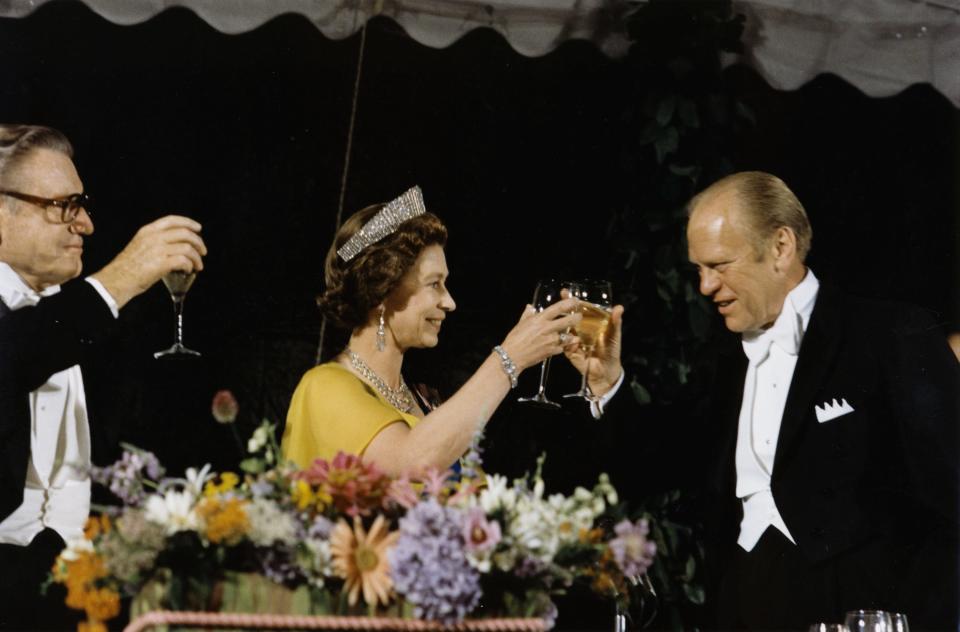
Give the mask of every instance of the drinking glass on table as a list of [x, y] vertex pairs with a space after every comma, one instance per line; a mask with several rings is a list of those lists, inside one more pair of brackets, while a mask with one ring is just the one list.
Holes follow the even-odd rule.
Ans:
[[592, 402], [596, 399], [588, 388], [589, 360], [598, 343], [602, 341], [606, 333], [610, 321], [613, 304], [612, 299], [612, 288], [610, 282], [599, 280], [583, 280], [570, 283], [568, 287], [571, 297], [578, 299], [577, 311], [582, 314], [582, 318], [574, 330], [580, 340], [580, 346], [585, 356], [585, 363], [580, 390], [575, 393], [564, 395], [564, 397], [580, 397]]
[[893, 627], [892, 628], [893, 632], [909, 632], [909, 627], [907, 617], [905, 614], [899, 613], [890, 613]]
[[176, 331], [174, 344], [167, 349], [154, 353], [154, 357], [158, 358], [168, 355], [184, 355], [201, 356], [199, 352], [185, 347], [183, 343], [183, 308], [186, 295], [195, 279], [197, 273], [174, 270], [163, 276], [163, 281], [173, 301], [176, 318]]
[[851, 632], [893, 632], [893, 624], [890, 614], [884, 611], [876, 610], [856, 610], [847, 613], [845, 619], [845, 623]]
[[[546, 279], [538, 282], [534, 294], [532, 304], [536, 311], [540, 312], [561, 299], [560, 293], [563, 287], [562, 283], [553, 279]], [[560, 404], [549, 399], [545, 392], [545, 384], [549, 369], [551, 358], [549, 357], [541, 363], [539, 387], [536, 394], [528, 397], [520, 397], [517, 401], [537, 404], [549, 408], [560, 408]]]

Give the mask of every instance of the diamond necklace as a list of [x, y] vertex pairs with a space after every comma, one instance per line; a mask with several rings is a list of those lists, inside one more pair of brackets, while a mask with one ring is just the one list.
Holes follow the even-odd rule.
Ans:
[[394, 389], [388, 386], [381, 377], [362, 360], [355, 352], [348, 348], [346, 351], [352, 367], [363, 377], [370, 382], [383, 397], [393, 406], [404, 413], [408, 413], [413, 409], [414, 401], [412, 393], [400, 375], [400, 387]]

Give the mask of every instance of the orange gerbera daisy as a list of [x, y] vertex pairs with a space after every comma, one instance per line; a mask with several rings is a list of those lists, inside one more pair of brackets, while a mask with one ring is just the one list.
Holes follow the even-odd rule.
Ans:
[[343, 519], [338, 521], [331, 534], [330, 541], [333, 568], [336, 574], [345, 580], [344, 589], [348, 591], [348, 602], [351, 606], [356, 604], [361, 591], [365, 603], [372, 605], [378, 602], [387, 605], [392, 588], [387, 553], [400, 536], [399, 532], [389, 532], [386, 520], [380, 514], [374, 522], [369, 532], [366, 532], [359, 517], [354, 516], [352, 529]]

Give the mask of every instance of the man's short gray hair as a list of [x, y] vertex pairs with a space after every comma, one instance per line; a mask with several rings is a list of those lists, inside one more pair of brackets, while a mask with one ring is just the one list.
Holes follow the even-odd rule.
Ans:
[[748, 171], [732, 174], [714, 183], [694, 197], [687, 206], [688, 217], [694, 211], [698, 203], [708, 196], [725, 189], [731, 189], [735, 192], [748, 227], [754, 236], [755, 250], [759, 254], [778, 229], [785, 227], [789, 227], [796, 236], [798, 257], [803, 263], [811, 247], [812, 239], [812, 228], [805, 210], [803, 206], [795, 195], [780, 178], [768, 173], [757, 171]]
[[48, 149], [62, 153], [71, 158], [73, 157], [73, 147], [64, 134], [52, 128], [34, 125], [6, 124], [0, 124], [0, 184], [5, 178], [34, 149]]

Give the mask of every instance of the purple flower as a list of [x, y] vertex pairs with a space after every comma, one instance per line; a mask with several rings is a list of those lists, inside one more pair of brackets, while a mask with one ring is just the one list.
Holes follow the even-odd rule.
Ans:
[[468, 563], [462, 536], [465, 522], [463, 512], [455, 508], [442, 506], [432, 497], [413, 507], [400, 522], [400, 539], [389, 554], [390, 570], [396, 591], [415, 606], [414, 615], [419, 618], [438, 621], [447, 626], [460, 621], [477, 606], [481, 595], [478, 571]]
[[290, 587], [295, 587], [305, 581], [305, 577], [301, 568], [297, 563], [290, 551], [285, 547], [275, 546], [257, 549], [260, 558], [262, 574], [275, 583]]
[[647, 520], [641, 519], [634, 524], [627, 520], [623, 520], [614, 527], [617, 537], [609, 542], [609, 546], [612, 552], [616, 563], [625, 576], [632, 577], [643, 575], [653, 562], [656, 552], [656, 544], [647, 540], [649, 532], [649, 526]]
[[482, 470], [483, 458], [482, 460], [483, 449], [480, 444], [483, 438], [483, 432], [479, 431], [474, 437], [466, 453], [461, 459], [461, 477], [468, 479], [478, 479], [482, 474]]
[[526, 556], [521, 559], [516, 565], [513, 572], [517, 577], [526, 578], [535, 577], [545, 572], [547, 568], [546, 564], [537, 558]]
[[250, 489], [254, 498], [265, 498], [270, 496], [274, 493], [276, 486], [270, 482], [262, 479], [258, 479], [250, 484]]
[[333, 523], [327, 518], [322, 515], [317, 515], [313, 520], [307, 531], [307, 537], [314, 539], [328, 540], [333, 529]]
[[105, 468], [93, 467], [90, 473], [92, 480], [105, 486], [126, 504], [132, 506], [140, 506], [147, 496], [144, 486], [144, 480], [151, 480], [155, 482], [163, 476], [164, 470], [155, 455], [149, 452], [137, 449], [128, 449], [123, 452], [120, 460]]

